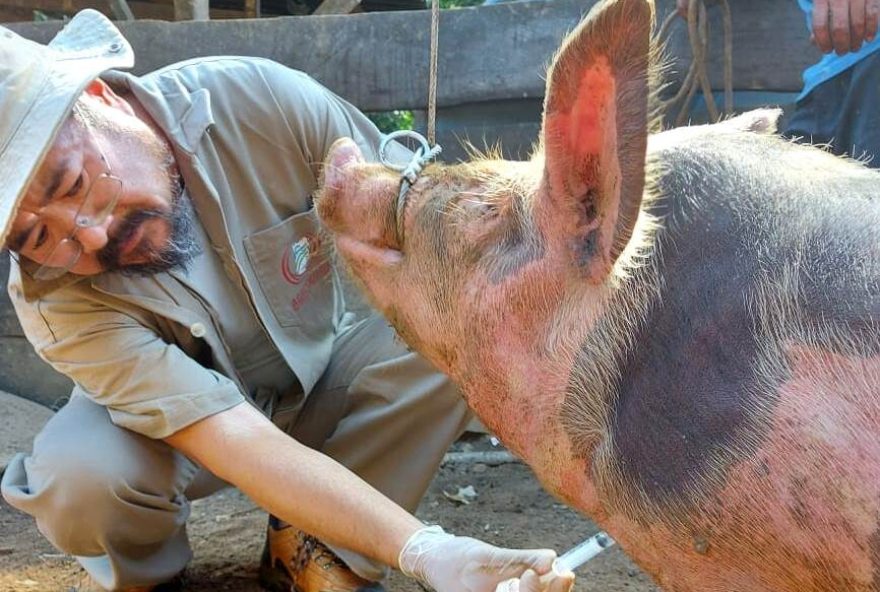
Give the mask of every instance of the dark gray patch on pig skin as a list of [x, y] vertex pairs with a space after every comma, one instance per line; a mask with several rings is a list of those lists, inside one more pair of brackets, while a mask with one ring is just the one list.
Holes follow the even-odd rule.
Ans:
[[[847, 333], [855, 337], [852, 343], [838, 343], [831, 341], [823, 345], [829, 350], [845, 355], [880, 356], [880, 263], [866, 252], [866, 237], [873, 237], [874, 245], [880, 242], [880, 231], [877, 226], [879, 216], [863, 215], [857, 210], [842, 220], [840, 213], [830, 213], [818, 220], [815, 236], [803, 245], [800, 266], [803, 271], [800, 282], [806, 314], [810, 318], [844, 327]], [[859, 286], [859, 297], [854, 297], [853, 288]], [[841, 229], [849, 231], [842, 235]]]
[[[734, 217], [726, 206], [709, 205], [691, 213], [684, 225], [675, 224], [660, 236], [659, 252], [663, 281], [657, 305], [649, 309], [646, 321], [638, 326], [632, 343], [638, 344], [618, 360], [620, 376], [616, 400], [611, 410], [612, 437], [622, 472], [653, 498], [688, 499], [695, 482], [699, 482], [713, 467], [720, 452], [737, 448], [743, 433], [764, 431], [763, 422], [752, 412], [757, 406], [753, 398], [758, 382], [752, 363], [759, 357], [759, 345], [741, 288], [753, 283], [760, 270], [758, 262], [746, 255], [749, 245], [745, 244]], [[663, 210], [677, 205], [665, 199], [655, 204], [655, 212], [669, 219], [671, 213]]]
[[588, 233], [580, 243], [577, 253], [577, 259], [578, 263], [581, 267], [585, 267], [589, 266], [597, 251], [599, 235], [599, 228], [594, 228], [588, 232]]
[[531, 225], [522, 199], [517, 197], [511, 204], [512, 212], [508, 214], [507, 219], [501, 222], [502, 226], [499, 230], [500, 238], [496, 238], [493, 246], [489, 248], [483, 262], [483, 266], [486, 270], [488, 280], [493, 284], [497, 285], [502, 283], [509, 277], [517, 275], [524, 266], [543, 258], [546, 252], [546, 246], [543, 239]]
[[793, 520], [801, 529], [806, 530], [812, 527], [806, 499], [808, 493], [802, 479], [795, 479], [789, 486], [788, 491], [792, 501], [789, 510]]
[[517, 275], [521, 269], [530, 263], [543, 258], [545, 251], [545, 247], [542, 241], [536, 240], [524, 240], [521, 229], [517, 229], [505, 235], [502, 240], [493, 247], [484, 263], [487, 269], [487, 278], [494, 286], [503, 283], [507, 278]]
[[[837, 334], [854, 336], [834, 343], [858, 342], [863, 356], [879, 347], [876, 327], [880, 326], [880, 263], [876, 255], [876, 229], [880, 227], [880, 184], [876, 176], [843, 176], [832, 170], [819, 181], [786, 174], [778, 154], [795, 148], [771, 136], [705, 133], [651, 155], [663, 164], [657, 181], [660, 195], [648, 208], [662, 220], [654, 260], [660, 268], [660, 292], [643, 321], [635, 322], [630, 347], [619, 347], [614, 362], [618, 379], [606, 421], [612, 461], [620, 475], [606, 495], [649, 500], [641, 519], [659, 519], [651, 510], [668, 503], [680, 508], [710, 500], [715, 487], [722, 487], [729, 467], [752, 456], [766, 434], [776, 398], [776, 389], [760, 383], [755, 363], [769, 345], [784, 351], [784, 336], [762, 335], [748, 307], [749, 296], [762, 279], [780, 277], [785, 269], [798, 271], [798, 319], [808, 330], [832, 327]], [[578, 373], [572, 375], [568, 397], [576, 398], [597, 390]], [[578, 364], [589, 365], [590, 352], [612, 348], [606, 337], [597, 337], [585, 344]], [[654, 279], [654, 264], [633, 270], [629, 286], [645, 285]], [[609, 336], [623, 320], [612, 309], [593, 334]], [[574, 443], [578, 443], [577, 417], [563, 418]], [[645, 498], [626, 494], [633, 485], [645, 494]], [[778, 387], [788, 376], [769, 377]]]

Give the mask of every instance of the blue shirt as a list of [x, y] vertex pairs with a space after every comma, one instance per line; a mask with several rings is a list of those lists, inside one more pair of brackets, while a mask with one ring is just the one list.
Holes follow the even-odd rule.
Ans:
[[[873, 41], [864, 43], [858, 52], [851, 52], [840, 56], [833, 52], [824, 55], [819, 62], [805, 70], [803, 74], [804, 88], [796, 100], [801, 100], [815, 87], [851, 67], [864, 58], [880, 48], [880, 36], [876, 36]], [[812, 20], [813, 0], [797, 0], [801, 8], [806, 13], [807, 29], [812, 32]]]

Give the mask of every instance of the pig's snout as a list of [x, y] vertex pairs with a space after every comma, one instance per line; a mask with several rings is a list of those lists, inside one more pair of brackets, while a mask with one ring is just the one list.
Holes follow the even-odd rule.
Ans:
[[338, 218], [342, 213], [339, 202], [344, 200], [346, 189], [351, 189], [352, 179], [352, 168], [363, 163], [363, 155], [354, 141], [349, 138], [340, 138], [333, 143], [325, 157], [321, 183], [315, 202], [319, 217], [326, 226], [334, 230], [341, 230], [340, 225], [344, 222]]
[[390, 197], [395, 195], [396, 178], [380, 165], [366, 163], [362, 153], [353, 140], [342, 138], [333, 143], [325, 158], [322, 187], [317, 194], [315, 202], [318, 214], [324, 226], [334, 234], [338, 246], [341, 239], [343, 243], [352, 241], [380, 249], [397, 249], [395, 237]]

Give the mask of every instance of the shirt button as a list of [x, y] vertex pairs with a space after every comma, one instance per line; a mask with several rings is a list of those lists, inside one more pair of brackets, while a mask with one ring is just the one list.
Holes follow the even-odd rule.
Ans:
[[202, 322], [197, 322], [192, 324], [190, 328], [191, 335], [196, 338], [202, 338], [206, 335], [207, 331], [205, 326]]

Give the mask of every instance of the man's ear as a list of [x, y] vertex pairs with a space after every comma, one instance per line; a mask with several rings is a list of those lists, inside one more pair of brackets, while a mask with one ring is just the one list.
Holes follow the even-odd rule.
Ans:
[[550, 68], [544, 109], [542, 139], [545, 161], [542, 194], [554, 227], [565, 233], [571, 244], [574, 262], [591, 282], [602, 283], [629, 240], [639, 212], [645, 181], [645, 164], [650, 95], [651, 41], [654, 13], [653, 0], [608, 0], [595, 6], [578, 28], [567, 37]]
[[83, 92], [83, 97], [89, 100], [93, 100], [103, 105], [120, 109], [131, 115], [134, 112], [130, 104], [116, 93], [106, 82], [100, 79], [95, 79], [87, 85]]

